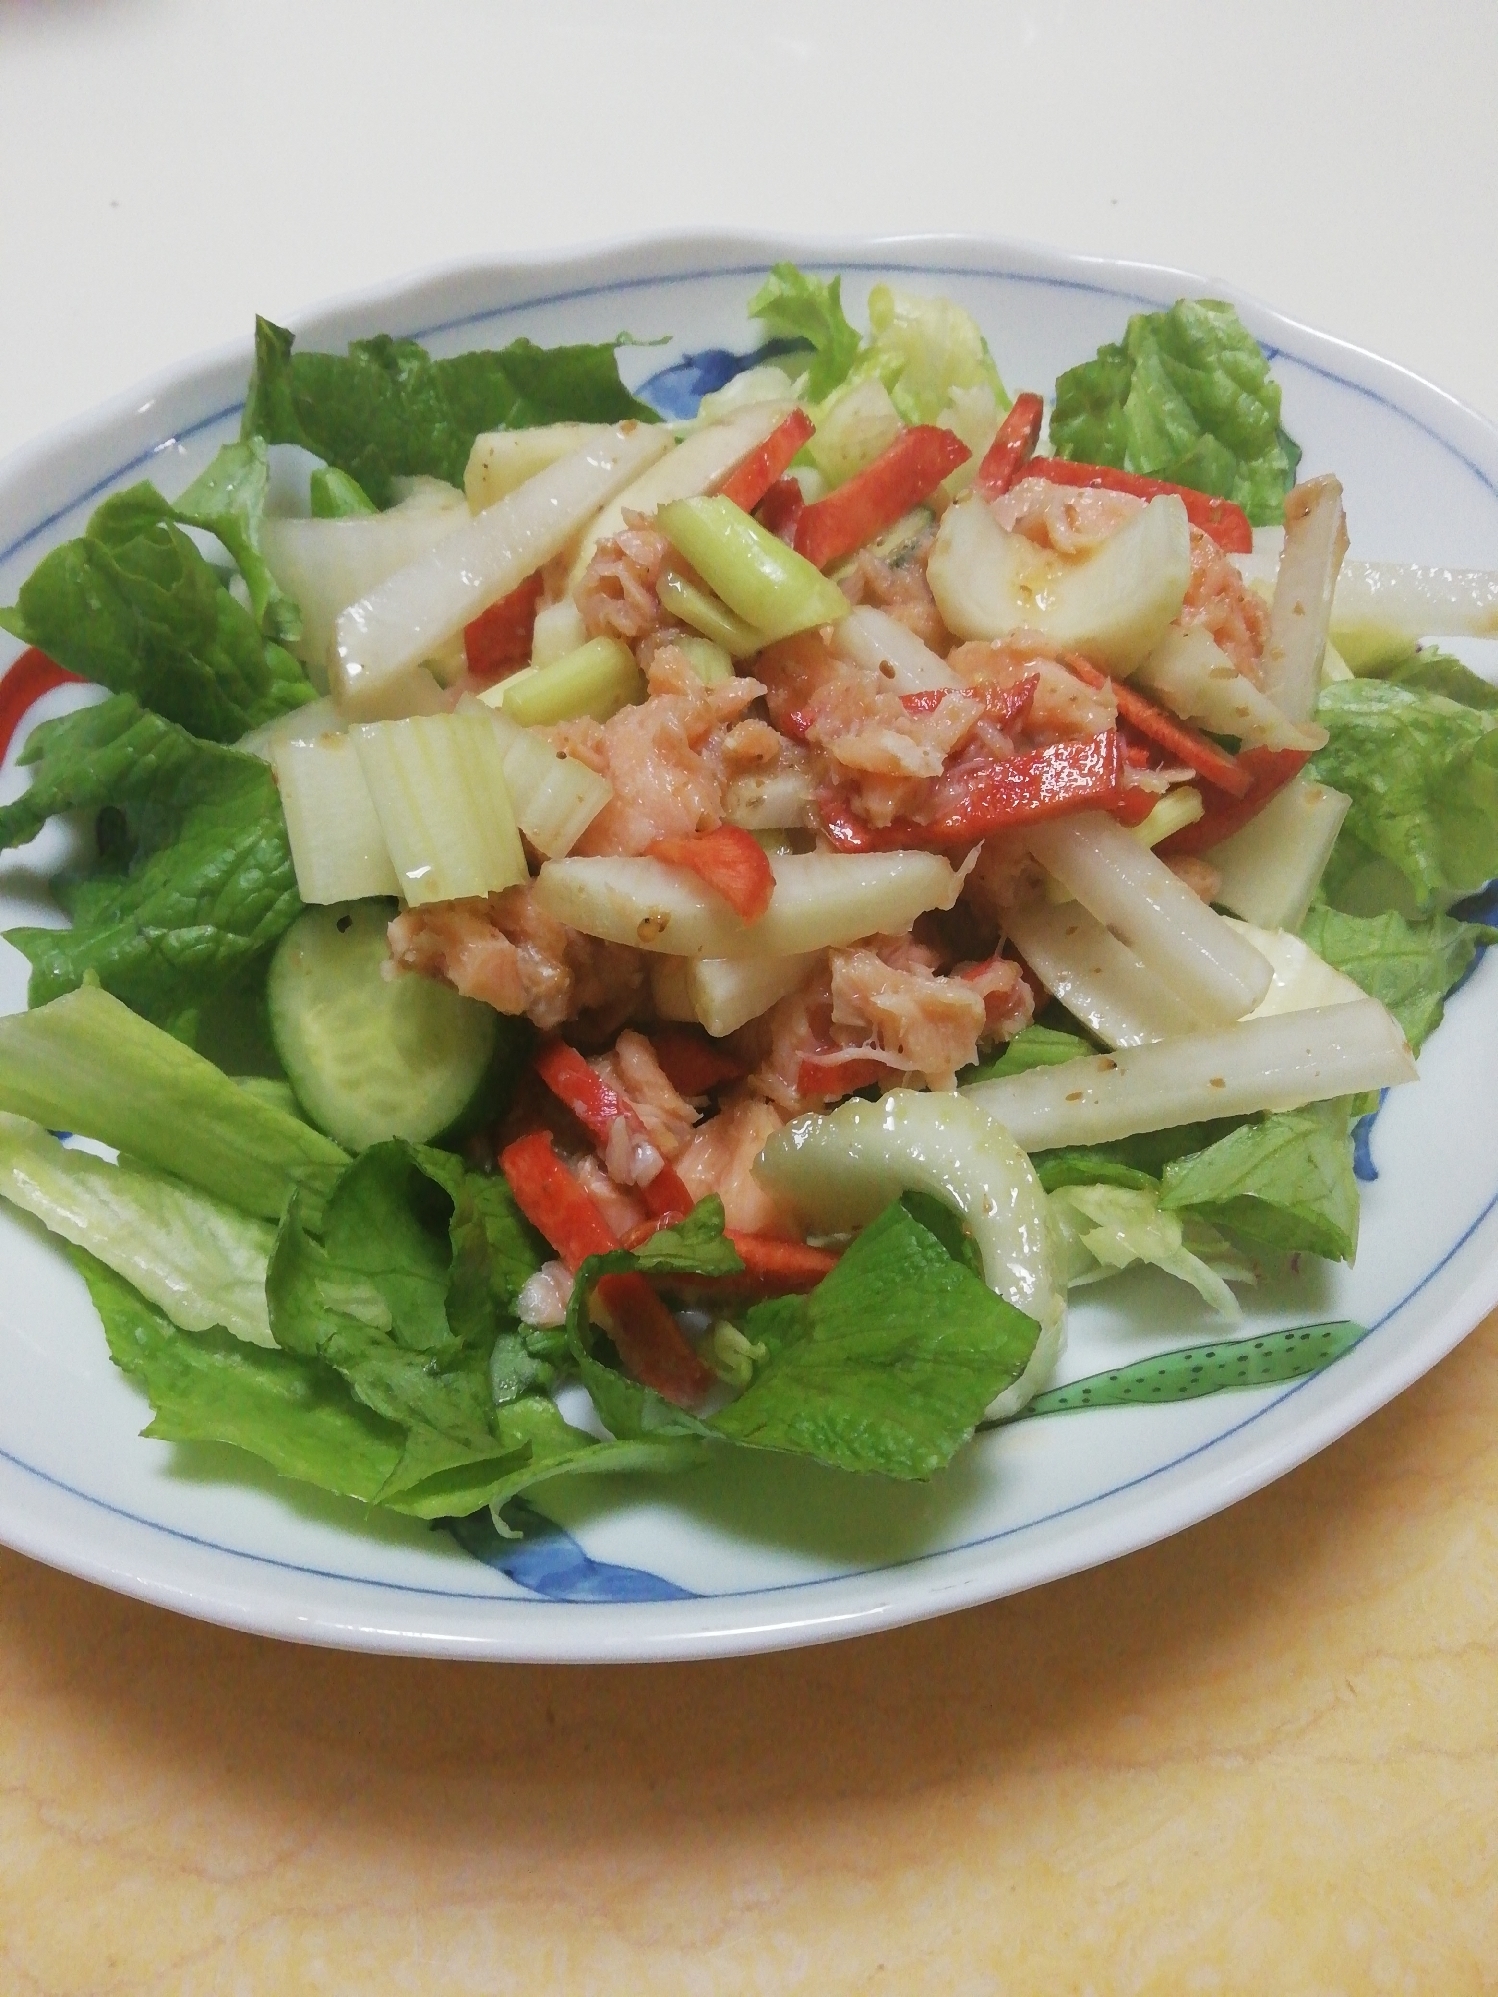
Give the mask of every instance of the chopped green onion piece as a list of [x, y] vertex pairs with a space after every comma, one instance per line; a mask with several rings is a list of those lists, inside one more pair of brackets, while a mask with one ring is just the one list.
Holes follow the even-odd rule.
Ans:
[[839, 588], [806, 560], [732, 502], [721, 497], [679, 500], [659, 510], [656, 525], [725, 603], [761, 634], [766, 643], [842, 618], [851, 607]]
[[603, 722], [624, 706], [645, 698], [645, 683], [628, 647], [616, 638], [599, 637], [545, 666], [523, 670], [502, 683], [501, 711], [523, 727], [547, 726], [585, 715]]
[[312, 517], [320, 519], [338, 519], [375, 514], [378, 510], [355, 479], [347, 473], [334, 467], [326, 466], [312, 472], [310, 483], [310, 508]]
[[725, 650], [734, 659], [748, 658], [763, 648], [765, 639], [714, 596], [671, 571], [664, 571], [658, 579], [657, 594], [662, 605], [670, 614]]

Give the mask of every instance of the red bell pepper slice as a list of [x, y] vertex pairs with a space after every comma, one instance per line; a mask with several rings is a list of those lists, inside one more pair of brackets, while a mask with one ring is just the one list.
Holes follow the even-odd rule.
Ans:
[[1113, 678], [1079, 656], [1067, 655], [1064, 662], [1071, 672], [1093, 688], [1111, 687], [1120, 718], [1221, 790], [1239, 798], [1247, 794], [1252, 778], [1232, 755], [1165, 710], [1124, 681]]
[[858, 549], [927, 497], [939, 484], [972, 455], [968, 447], [951, 432], [928, 424], [906, 428], [872, 463], [830, 494], [805, 507], [796, 530], [795, 549], [820, 569]]
[[1204, 795], [1204, 816], [1162, 841], [1156, 850], [1166, 857], [1204, 853], [1249, 822], [1302, 769], [1308, 759], [1308, 752], [1290, 749], [1251, 748], [1239, 752], [1238, 763], [1249, 771], [1249, 789], [1241, 796], [1209, 792]]
[[537, 1131], [510, 1144], [500, 1155], [499, 1166], [523, 1214], [574, 1272], [589, 1256], [608, 1252], [619, 1244], [616, 1236], [599, 1207], [556, 1153], [550, 1132]]
[[740, 1079], [747, 1071], [746, 1064], [702, 1034], [687, 1028], [661, 1028], [649, 1036], [655, 1058], [673, 1087], [682, 1095], [689, 1098], [703, 1095], [725, 1082]]
[[79, 682], [81, 677], [64, 668], [36, 647], [29, 647], [18, 656], [0, 680], [0, 761], [8, 751], [19, 725], [36, 701], [60, 685]]
[[[694, 1406], [717, 1381], [691, 1348], [676, 1321], [642, 1274], [627, 1272], [602, 1277], [595, 1291], [609, 1333], [631, 1375], [677, 1405]], [[556, 1154], [550, 1134], [542, 1130], [514, 1142], [500, 1155], [500, 1168], [523, 1213], [574, 1272], [589, 1255], [605, 1253], [620, 1245], [601, 1211]]]
[[986, 499], [996, 498], [1008, 491], [1017, 480], [1033, 455], [1044, 419], [1044, 406], [1040, 396], [1026, 391], [1017, 397], [1007, 413], [975, 476], [975, 489]]
[[775, 878], [767, 855], [752, 835], [737, 826], [723, 825], [711, 832], [690, 837], [657, 839], [647, 849], [650, 856], [693, 872], [718, 894], [746, 921], [755, 921], [765, 914], [774, 890]]
[[1143, 823], [1160, 799], [1161, 793], [1137, 785], [1127, 787], [1116, 804], [1110, 808], [1110, 814], [1119, 824], [1128, 829]]
[[475, 679], [493, 681], [526, 664], [530, 659], [536, 613], [542, 591], [542, 578], [539, 571], [470, 622], [464, 629], [464, 647], [469, 672]]
[[971, 845], [997, 831], [1091, 809], [1109, 810], [1119, 802], [1124, 790], [1124, 755], [1117, 729], [1107, 729], [1091, 737], [1063, 741], [1001, 760], [981, 759], [948, 774], [945, 783], [955, 778], [965, 794], [960, 801], [928, 821], [897, 820], [884, 829], [867, 826], [833, 796], [821, 795], [816, 803], [823, 828], [835, 850], [856, 852]]
[[1184, 502], [1189, 522], [1203, 531], [1227, 553], [1251, 553], [1253, 545], [1253, 528], [1243, 510], [1231, 501], [1170, 482], [1111, 467], [1053, 458], [1031, 458], [1025, 474], [1067, 486], [1103, 488], [1147, 499], [1174, 494]]
[[791, 412], [761, 444], [741, 459], [719, 488], [719, 493], [747, 512], [753, 512], [785, 472], [801, 448], [814, 433], [814, 425], [804, 410], [797, 408]]
[[[601, 1151], [607, 1146], [614, 1127], [621, 1116], [633, 1136], [649, 1139], [648, 1131], [630, 1099], [612, 1087], [573, 1047], [558, 1039], [543, 1044], [533, 1063], [537, 1075], [586, 1128]], [[664, 1161], [652, 1180], [635, 1188], [655, 1216], [681, 1218], [692, 1210], [692, 1197], [669, 1161]]]
[[901, 703], [906, 712], [916, 716], [932, 714], [944, 699], [953, 693], [980, 697], [984, 702], [985, 718], [1005, 729], [1020, 719], [1028, 708], [1039, 685], [1038, 675], [1029, 675], [1009, 686], [992, 684], [923, 690], [900, 695]]
[[794, 478], [786, 477], [778, 480], [769, 488], [756, 510], [756, 517], [765, 528], [788, 545], [794, 547], [798, 528], [806, 503], [800, 484]]
[[874, 1083], [888, 1082], [895, 1072], [888, 1063], [872, 1059], [845, 1061], [833, 1059], [827, 1055], [814, 1053], [803, 1057], [798, 1066], [796, 1087], [799, 1096], [843, 1097]]

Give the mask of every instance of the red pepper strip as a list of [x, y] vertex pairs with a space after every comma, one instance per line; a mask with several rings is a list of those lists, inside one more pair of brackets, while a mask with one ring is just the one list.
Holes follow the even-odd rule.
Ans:
[[629, 1374], [673, 1404], [687, 1409], [700, 1403], [718, 1380], [688, 1343], [673, 1315], [643, 1274], [619, 1273], [602, 1277], [594, 1290], [594, 1302], [601, 1307], [605, 1325]]
[[787, 477], [777, 480], [767, 491], [756, 510], [756, 517], [767, 530], [794, 548], [798, 528], [806, 503], [801, 487], [795, 479]]
[[901, 695], [901, 703], [907, 713], [915, 716], [930, 715], [949, 694], [956, 693], [983, 698], [986, 719], [1005, 729], [1018, 720], [1028, 708], [1039, 685], [1038, 675], [1029, 675], [1010, 686], [994, 684], [923, 690]]
[[654, 1056], [674, 1089], [687, 1098], [703, 1095], [724, 1082], [741, 1078], [747, 1066], [703, 1035], [686, 1028], [661, 1028], [649, 1036]]
[[542, 591], [542, 578], [539, 571], [470, 622], [464, 629], [464, 647], [469, 672], [477, 679], [492, 681], [530, 661], [536, 611]]
[[970, 449], [951, 432], [928, 424], [906, 428], [870, 465], [827, 496], [805, 507], [796, 531], [795, 550], [821, 569], [858, 549], [927, 497], [948, 475], [971, 456]]
[[726, 498], [747, 512], [753, 512], [785, 472], [798, 452], [814, 432], [814, 425], [804, 410], [797, 408], [756, 448], [740, 461], [719, 489], [719, 496]]
[[800, 1243], [727, 1229], [724, 1235], [739, 1253], [745, 1269], [732, 1275], [672, 1277], [671, 1288], [706, 1299], [740, 1295], [755, 1296], [803, 1293], [815, 1287], [836, 1265], [837, 1257], [829, 1251]]
[[588, 1256], [607, 1252], [619, 1244], [600, 1208], [556, 1154], [550, 1132], [537, 1131], [510, 1144], [500, 1155], [499, 1166], [523, 1214], [574, 1272]]
[[[630, 1099], [611, 1086], [578, 1052], [562, 1040], [545, 1042], [534, 1059], [535, 1071], [548, 1088], [567, 1106], [593, 1137], [601, 1151], [607, 1146], [614, 1126], [622, 1116], [632, 1136], [649, 1139], [649, 1133]], [[692, 1198], [672, 1165], [665, 1161], [652, 1180], [635, 1188], [655, 1216], [684, 1217], [692, 1209]]]
[[1172, 483], [1111, 467], [1051, 458], [1031, 458], [1025, 475], [1043, 478], [1053, 483], [1077, 487], [1098, 487], [1147, 499], [1174, 494], [1184, 502], [1189, 522], [1203, 531], [1227, 553], [1251, 553], [1253, 545], [1253, 528], [1243, 510], [1231, 501]]
[[[605, 1314], [610, 1335], [631, 1375], [677, 1405], [691, 1405], [701, 1400], [716, 1379], [694, 1353], [671, 1314], [642, 1274], [621, 1273], [602, 1277], [594, 1293]], [[500, 1156], [500, 1168], [524, 1214], [574, 1272], [589, 1255], [607, 1252], [619, 1245], [602, 1212], [556, 1155], [549, 1132], [536, 1132], [511, 1144]]]
[[816, 1053], [802, 1058], [798, 1067], [796, 1087], [798, 1096], [844, 1097], [873, 1083], [889, 1081], [895, 1072], [888, 1063], [875, 1060], [837, 1061]]
[[0, 760], [7, 753], [20, 723], [37, 700], [60, 685], [79, 681], [80, 677], [61, 666], [37, 648], [31, 646], [19, 655], [0, 680]]
[[1044, 406], [1040, 396], [1026, 391], [1017, 397], [1005, 417], [976, 474], [974, 487], [986, 499], [997, 498], [1011, 488], [1033, 455], [1044, 419]]
[[745, 920], [753, 922], [766, 913], [776, 880], [767, 855], [751, 834], [736, 826], [724, 825], [711, 832], [690, 837], [657, 839], [647, 849], [649, 856], [694, 872]]
[[1116, 701], [1120, 718], [1221, 790], [1239, 798], [1247, 793], [1252, 779], [1236, 758], [1141, 694], [1128, 683], [1111, 677], [1077, 655], [1067, 655], [1064, 662], [1072, 673], [1094, 688], [1110, 687]]
[[999, 761], [984, 759], [948, 776], [959, 776], [967, 793], [961, 804], [928, 821], [897, 820], [885, 828], [868, 827], [835, 798], [822, 794], [817, 801], [818, 817], [835, 850], [858, 852], [969, 845], [997, 831], [1090, 809], [1112, 810], [1123, 794], [1124, 757], [1117, 729], [1108, 729], [1088, 738], [1066, 740]]
[[1306, 751], [1253, 748], [1240, 751], [1238, 762], [1249, 771], [1250, 783], [1248, 791], [1240, 797], [1209, 792], [1204, 795], [1204, 816], [1164, 840], [1156, 850], [1166, 857], [1206, 852], [1246, 824], [1301, 770], [1308, 758]]
[[1110, 815], [1121, 825], [1127, 829], [1141, 824], [1151, 813], [1161, 794], [1140, 786], [1128, 786], [1122, 793], [1118, 802], [1111, 808]]

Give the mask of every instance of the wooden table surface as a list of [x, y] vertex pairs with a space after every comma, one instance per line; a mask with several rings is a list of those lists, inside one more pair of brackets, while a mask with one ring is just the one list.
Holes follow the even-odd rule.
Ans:
[[32, 1997], [220, 1992], [726, 1993], [1434, 1993], [1452, 1997], [1498, 1985], [1498, 1316], [1397, 1402], [1279, 1484], [1159, 1547], [1018, 1598], [894, 1634], [776, 1657], [680, 1666], [549, 1669], [417, 1662], [317, 1652], [202, 1626], [0, 1554], [0, 1990]]

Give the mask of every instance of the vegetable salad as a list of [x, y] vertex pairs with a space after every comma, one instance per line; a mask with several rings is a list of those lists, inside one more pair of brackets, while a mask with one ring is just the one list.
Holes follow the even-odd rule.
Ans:
[[[1052, 1385], [1071, 1288], [1147, 1263], [1233, 1320], [1243, 1287], [1295, 1256], [1352, 1261], [1359, 1231], [1355, 1147], [1491, 935], [1482, 893], [1498, 869], [1498, 691], [1429, 640], [1494, 628], [1498, 577], [1352, 562], [1339, 482], [1305, 477], [1266, 358], [1228, 305], [1200, 299], [1131, 318], [1117, 343], [1010, 397], [983, 332], [957, 303], [874, 287], [860, 332], [838, 283], [780, 264], [748, 303], [758, 347], [688, 356], [627, 390], [614, 346], [511, 346], [444, 359], [383, 335], [325, 355], [262, 320], [240, 437], [175, 499], [144, 483], [106, 499], [80, 536], [47, 554], [0, 621], [24, 648], [0, 688], [11, 728], [40, 691], [76, 678], [98, 691], [26, 737], [30, 787], [0, 812], [0, 845], [23, 848], [55, 814], [88, 814], [90, 853], [53, 885], [68, 926], [8, 933], [30, 963], [29, 1011], [0, 1021], [0, 1191], [69, 1244], [118, 1363], [152, 1402], [151, 1436], [236, 1443], [296, 1479], [425, 1518], [467, 1518], [559, 1475], [689, 1469], [732, 1447], [798, 1453], [850, 1472], [929, 1478], [985, 1424], [1098, 1398]], [[1337, 1357], [1355, 1327], [1192, 1371], [1191, 1393], [1281, 1378]]]

